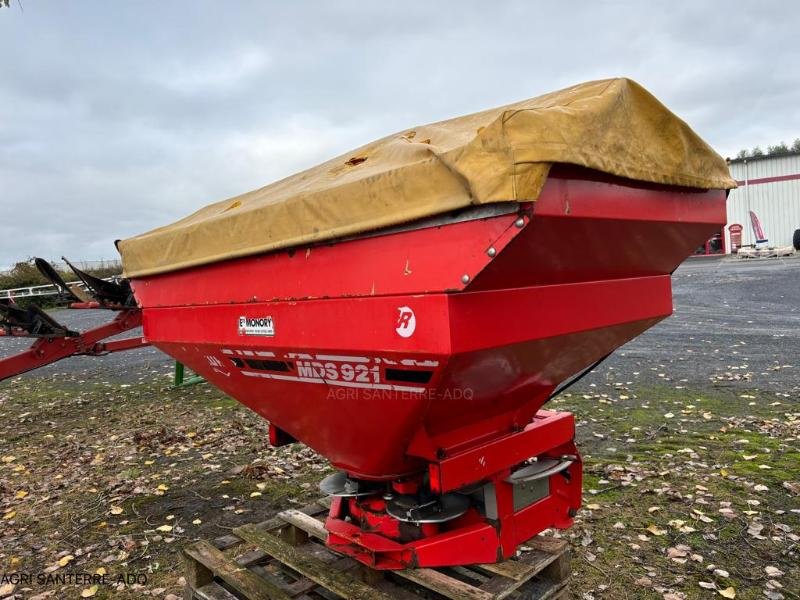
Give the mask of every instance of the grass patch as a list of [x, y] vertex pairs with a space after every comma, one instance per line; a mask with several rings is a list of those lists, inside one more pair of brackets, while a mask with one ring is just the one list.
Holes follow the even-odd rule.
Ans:
[[[573, 529], [563, 534], [573, 542], [576, 558], [575, 593], [586, 598], [661, 598], [675, 593], [677, 598], [708, 598], [731, 586], [740, 598], [764, 598], [765, 591], [797, 599], [800, 588], [800, 556], [797, 543], [800, 532], [800, 409], [795, 401], [775, 401], [775, 397], [752, 392], [677, 390], [666, 386], [632, 389], [616, 386], [612, 393], [570, 393], [556, 399], [553, 407], [574, 412], [579, 419], [578, 438], [585, 457], [585, 506]], [[767, 567], [778, 569], [782, 576], [769, 577]]]
[[[71, 555], [69, 564], [54, 571], [92, 572], [101, 567], [114, 576], [132, 571], [148, 575], [144, 585], [101, 586], [97, 598], [140, 598], [146, 592], [162, 597], [168, 593], [180, 594], [180, 547], [194, 540], [217, 537], [244, 523], [262, 521], [284, 508], [306, 503], [318, 496], [317, 483], [329, 470], [327, 462], [299, 444], [276, 449], [268, 446], [266, 422], [208, 385], [175, 389], [162, 383], [121, 384], [48, 379], [21, 379], [0, 385], [0, 514], [13, 516], [0, 520], [0, 572], [42, 572]], [[793, 599], [800, 588], [798, 542], [800, 531], [800, 500], [791, 485], [800, 481], [800, 411], [796, 403], [751, 391], [673, 389], [667, 385], [636, 388], [610, 383], [602, 392], [592, 386], [557, 398], [548, 407], [576, 413], [578, 441], [585, 459], [585, 505], [572, 529], [562, 533], [574, 546], [574, 596], [588, 600], [604, 598], [710, 598], [716, 594], [699, 583], [737, 590], [737, 598], [762, 598], [772, 579], [784, 587], [771, 590]], [[81, 586], [59, 590], [58, 598], [79, 598]], [[766, 566], [784, 572], [779, 578], [766, 575]], [[33, 586], [27, 596], [48, 590]]]
[[[287, 507], [305, 503], [317, 496], [316, 483], [328, 469], [326, 461], [299, 445], [275, 449], [267, 445], [267, 422], [206, 384], [176, 389], [162, 383], [120, 384], [63, 380], [20, 379], [0, 385], [0, 516], [12, 515], [0, 521], [0, 573], [40, 573], [57, 566], [66, 555], [75, 557], [52, 573], [106, 571], [114, 583], [118, 574], [144, 573], [147, 583], [101, 586], [95, 598], [140, 598], [146, 592], [162, 597], [167, 593], [182, 594], [180, 547], [193, 540], [217, 537], [242, 524], [264, 520]], [[68, 586], [57, 591], [58, 598], [78, 598], [84, 586]], [[54, 587], [32, 585], [25, 595], [46, 592]]]

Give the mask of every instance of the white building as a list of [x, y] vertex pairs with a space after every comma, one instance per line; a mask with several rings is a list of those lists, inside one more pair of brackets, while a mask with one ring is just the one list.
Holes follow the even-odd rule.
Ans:
[[770, 246], [780, 247], [792, 245], [794, 232], [800, 228], [800, 153], [794, 152], [787, 155], [740, 159], [731, 159], [729, 165], [732, 177], [737, 181], [739, 188], [730, 191], [727, 203], [727, 225], [725, 229], [725, 248], [728, 253], [731, 249], [729, 228], [733, 223], [742, 225], [742, 245], [751, 245], [755, 243], [749, 212], [752, 211], [757, 215]]

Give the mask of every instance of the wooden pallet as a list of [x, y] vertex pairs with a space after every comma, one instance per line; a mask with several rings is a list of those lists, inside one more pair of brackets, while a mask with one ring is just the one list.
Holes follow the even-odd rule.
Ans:
[[421, 598], [432, 600], [497, 600], [505, 598], [523, 600], [565, 600], [568, 596], [569, 554], [566, 541], [538, 536], [526, 544], [530, 549], [519, 557], [502, 563], [430, 569], [413, 569], [402, 571], [377, 571], [327, 548], [324, 544], [326, 532], [322, 521], [327, 513], [329, 502], [321, 500], [299, 510], [288, 510], [265, 522], [234, 528], [233, 534], [218, 538], [212, 542], [201, 541], [184, 548], [187, 586], [184, 600], [367, 600], [417, 600]]

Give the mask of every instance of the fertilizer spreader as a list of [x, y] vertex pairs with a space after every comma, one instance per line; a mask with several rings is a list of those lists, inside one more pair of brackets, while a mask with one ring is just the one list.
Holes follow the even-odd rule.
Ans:
[[174, 224], [117, 244], [142, 314], [146, 339], [267, 419], [272, 445], [301, 441], [328, 458], [337, 471], [322, 482], [322, 490], [334, 497], [326, 524], [329, 546], [378, 570], [494, 562], [513, 556], [519, 545], [548, 528], [568, 528], [581, 504], [581, 460], [574, 441], [573, 415], [542, 409], [545, 403], [613, 351], [672, 313], [670, 273], [725, 221], [725, 190], [734, 186], [724, 161], [681, 121], [633, 81], [617, 79], [584, 84], [513, 105], [404, 131], [251, 193], [211, 205]]

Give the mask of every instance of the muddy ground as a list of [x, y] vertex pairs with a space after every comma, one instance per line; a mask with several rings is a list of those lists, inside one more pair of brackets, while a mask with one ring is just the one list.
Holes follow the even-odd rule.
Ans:
[[[621, 349], [598, 369], [552, 403], [553, 408], [574, 411], [578, 420], [578, 437], [585, 459], [585, 506], [572, 529], [559, 534], [570, 540], [574, 552], [572, 589], [581, 600], [605, 598], [799, 598], [800, 579], [800, 260], [744, 262], [691, 260], [674, 274], [676, 314]], [[325, 461], [299, 444], [274, 450], [266, 442], [266, 423], [207, 385], [176, 389], [170, 387], [171, 361], [151, 348], [101, 359], [75, 358], [0, 384], [0, 574], [33, 574], [33, 583], [0, 583], [0, 592], [26, 598], [180, 596], [180, 548], [189, 541], [223, 535], [239, 524], [262, 520], [284, 508], [304, 504], [317, 496], [316, 483], [329, 470]], [[99, 572], [111, 583], [66, 585], [35, 581], [36, 577]], [[96, 321], [95, 312], [55, 312], [56, 317], [79, 328]], [[116, 583], [128, 574], [138, 574], [140, 583]]]

